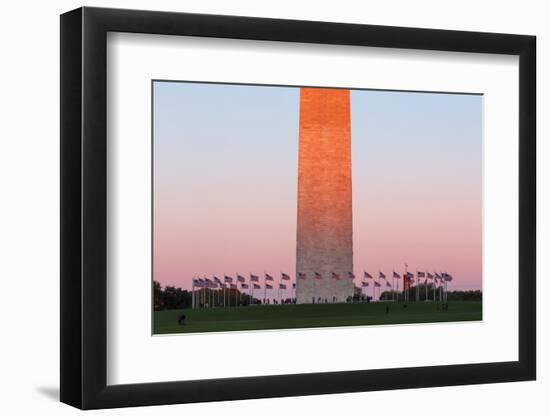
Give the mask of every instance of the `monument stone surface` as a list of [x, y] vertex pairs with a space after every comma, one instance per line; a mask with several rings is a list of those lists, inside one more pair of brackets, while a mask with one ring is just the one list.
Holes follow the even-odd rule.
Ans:
[[297, 303], [322, 303], [345, 302], [348, 297], [353, 296], [354, 288], [353, 280], [349, 278], [349, 273], [353, 272], [352, 190], [351, 161], [350, 91], [345, 89], [301, 88], [300, 95], [297, 232], [296, 275], [305, 274], [305, 279], [297, 278], [296, 287]]

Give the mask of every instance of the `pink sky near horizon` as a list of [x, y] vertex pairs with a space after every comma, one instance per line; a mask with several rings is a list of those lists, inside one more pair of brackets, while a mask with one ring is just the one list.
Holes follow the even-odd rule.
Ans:
[[[265, 272], [277, 276], [282, 272], [295, 276], [298, 125], [297, 88], [278, 96], [270, 90], [273, 97], [262, 98], [266, 87], [255, 87], [254, 91], [240, 107], [234, 102], [213, 110], [206, 105], [199, 115], [187, 114], [189, 107], [173, 110], [180, 102], [194, 96], [182, 87], [182, 94], [169, 89], [165, 92], [173, 101], [164, 101], [159, 91], [155, 98], [154, 257], [154, 279], [162, 284], [190, 288], [192, 277], [261, 274]], [[468, 129], [456, 129], [466, 122], [450, 114], [444, 124], [427, 128], [420, 122], [411, 122], [409, 118], [420, 119], [426, 115], [410, 113], [410, 93], [398, 93], [404, 96], [376, 96], [352, 100], [352, 118], [371, 113], [376, 120], [376, 127], [362, 121], [352, 128], [352, 159], [354, 271], [359, 278], [364, 268], [374, 276], [380, 268], [388, 276], [393, 269], [402, 274], [405, 261], [411, 270], [446, 271], [455, 277], [449, 288], [464, 289], [481, 289], [482, 270], [481, 128], [476, 115], [481, 103], [457, 104], [450, 98], [423, 98], [427, 110], [435, 112], [446, 103], [456, 112], [464, 106], [474, 120]], [[224, 119], [230, 106], [252, 116], [236, 121], [240, 114]], [[452, 144], [440, 139], [441, 131], [451, 130]], [[430, 152], [430, 158], [415, 166], [416, 151], [420, 156]], [[174, 116], [158, 117], [164, 106], [174, 112]], [[274, 106], [262, 112], [258, 105], [266, 100]], [[383, 113], [385, 100], [395, 114], [387, 116]], [[406, 103], [402, 111], [391, 99]], [[393, 120], [406, 120], [401, 127]], [[479, 129], [478, 137], [470, 137]], [[403, 131], [412, 139], [404, 139]]]

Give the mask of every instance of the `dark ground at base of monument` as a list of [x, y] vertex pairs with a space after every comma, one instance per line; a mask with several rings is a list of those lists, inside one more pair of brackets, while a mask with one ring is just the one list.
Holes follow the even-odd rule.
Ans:
[[[475, 321], [482, 321], [482, 301], [455, 301], [448, 303], [448, 309], [442, 309], [438, 303], [429, 302], [409, 303], [405, 306], [401, 303], [384, 302], [372, 303], [344, 304], [263, 305], [192, 310], [167, 310], [154, 312], [154, 334], [189, 333], [252, 330], [309, 328], [374, 325]], [[185, 325], [178, 324], [178, 318], [182, 313], [186, 315]], [[386, 306], [390, 308], [386, 314]]]

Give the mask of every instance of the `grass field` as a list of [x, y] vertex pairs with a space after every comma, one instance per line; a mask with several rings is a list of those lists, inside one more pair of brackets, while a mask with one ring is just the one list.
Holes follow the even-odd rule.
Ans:
[[[304, 328], [369, 325], [417, 323], [470, 321], [478, 321], [482, 319], [482, 302], [466, 301], [449, 302], [448, 310], [443, 310], [431, 302], [409, 303], [405, 307], [400, 303], [382, 303], [295, 305], [263, 305], [195, 310], [168, 310], [154, 312], [154, 334], [187, 333], [250, 330]], [[183, 313], [186, 315], [186, 325], [179, 325], [176, 318]], [[390, 307], [386, 314], [386, 306]]]

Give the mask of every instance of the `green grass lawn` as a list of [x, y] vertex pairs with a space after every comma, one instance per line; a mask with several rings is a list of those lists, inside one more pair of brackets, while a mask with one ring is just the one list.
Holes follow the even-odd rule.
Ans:
[[[430, 302], [408, 303], [406, 308], [400, 303], [323, 304], [311, 305], [263, 305], [195, 310], [168, 310], [154, 312], [154, 334], [186, 333], [250, 330], [306, 328], [365, 325], [468, 321], [478, 321], [482, 319], [482, 302], [468, 301], [449, 302], [448, 310], [438, 309], [438, 305]], [[178, 325], [177, 317], [183, 312], [186, 316], [186, 325]], [[389, 306], [389, 313], [386, 313], [386, 306]]]

